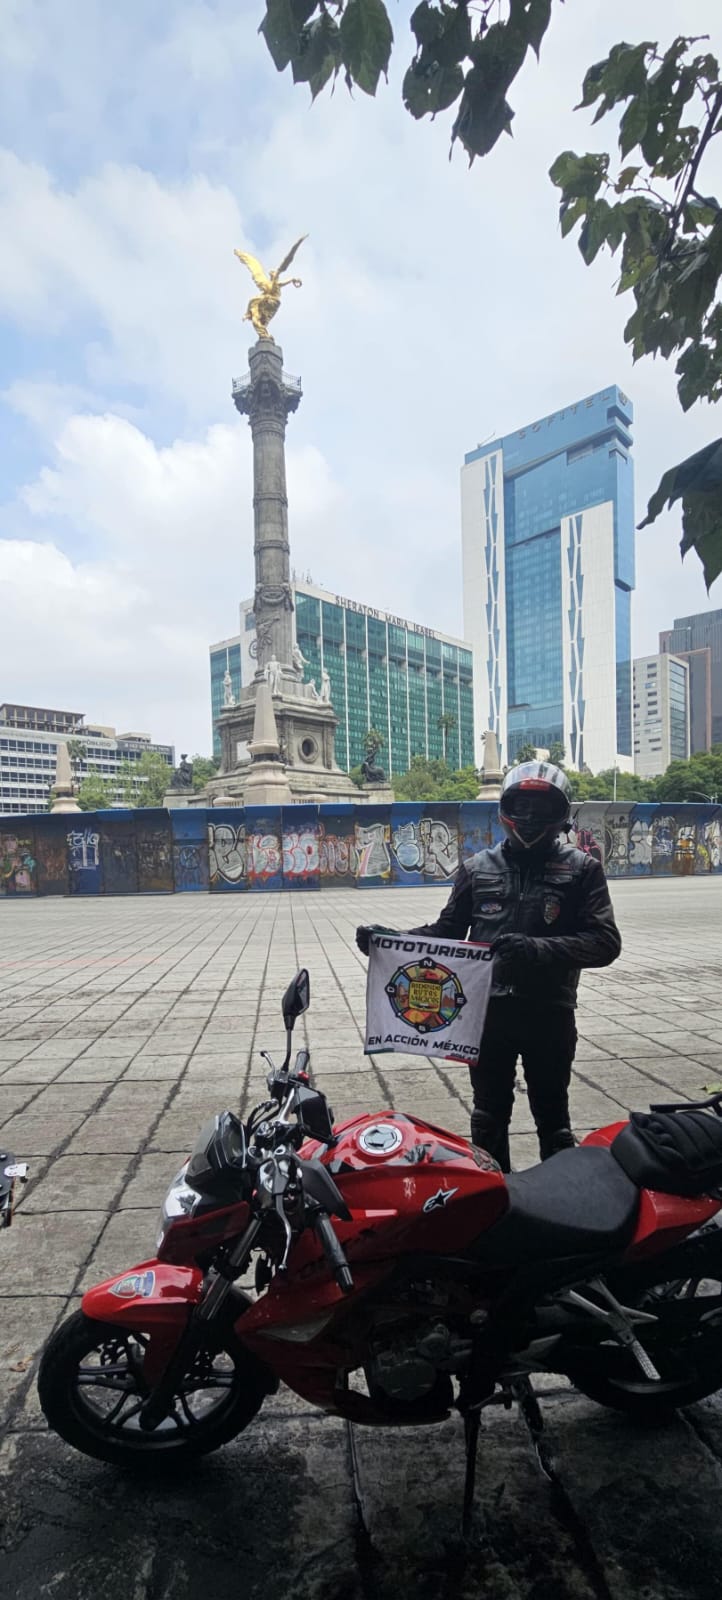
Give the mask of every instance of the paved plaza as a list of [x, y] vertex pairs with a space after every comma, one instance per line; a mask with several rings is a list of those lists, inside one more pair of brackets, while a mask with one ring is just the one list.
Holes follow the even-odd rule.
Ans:
[[[33, 1169], [13, 1227], [0, 1236], [0, 1369], [3, 1439], [0, 1455], [0, 1595], [58, 1600], [230, 1600], [275, 1594], [317, 1600], [465, 1600], [476, 1595], [495, 1600], [696, 1600], [722, 1594], [722, 1399], [694, 1407], [667, 1429], [643, 1431], [577, 1397], [558, 1380], [547, 1386], [544, 1472], [520, 1417], [495, 1410], [484, 1428], [478, 1484], [480, 1543], [467, 1553], [457, 1544], [463, 1459], [460, 1424], [379, 1433], [325, 1418], [281, 1391], [246, 1434], [185, 1476], [145, 1485], [75, 1454], [46, 1430], [35, 1394], [35, 1357], [49, 1333], [87, 1286], [152, 1254], [160, 1199], [204, 1118], [226, 1104], [248, 1106], [264, 1096], [260, 1048], [281, 1048], [280, 995], [298, 965], [311, 970], [312, 1004], [297, 1039], [310, 1045], [315, 1081], [328, 1093], [336, 1118], [395, 1106], [466, 1134], [470, 1107], [466, 1069], [391, 1055], [364, 1058], [361, 1045], [366, 964], [354, 946], [354, 929], [361, 920], [406, 928], [434, 915], [445, 891], [383, 891], [0, 902], [0, 1139]], [[583, 977], [572, 1107], [578, 1133], [655, 1101], [698, 1094], [722, 1080], [722, 878], [619, 882], [612, 888], [625, 945], [614, 968]], [[519, 1092], [514, 1112], [513, 1161], [521, 1167], [537, 1159], [527, 1098]]]

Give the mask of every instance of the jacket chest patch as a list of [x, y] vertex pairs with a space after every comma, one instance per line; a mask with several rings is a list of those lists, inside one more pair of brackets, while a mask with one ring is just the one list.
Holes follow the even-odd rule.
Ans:
[[484, 916], [499, 915], [503, 910], [502, 902], [494, 900], [489, 900], [481, 903], [478, 908], [479, 914]]
[[543, 905], [543, 912], [544, 922], [548, 925], [553, 924], [559, 916], [561, 909], [561, 902], [558, 896], [554, 894], [546, 894]]

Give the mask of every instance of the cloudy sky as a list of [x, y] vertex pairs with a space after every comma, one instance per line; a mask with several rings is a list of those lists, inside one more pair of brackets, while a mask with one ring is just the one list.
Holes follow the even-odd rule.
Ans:
[[[588, 113], [573, 112], [586, 66], [621, 38], [670, 40], [683, 24], [680, 0], [588, 0], [559, 7], [538, 66], [530, 61], [513, 91], [515, 137], [469, 171], [461, 151], [448, 163], [448, 118], [416, 125], [400, 106], [399, 77], [411, 54], [407, 0], [392, 1], [398, 67], [376, 102], [338, 90], [310, 108], [306, 91], [277, 74], [256, 31], [263, 7], [252, 0], [3, 0], [0, 90], [0, 698], [56, 705], [202, 753], [210, 748], [208, 643], [237, 631], [237, 604], [253, 587], [250, 432], [230, 404], [230, 379], [245, 370], [250, 333], [241, 320], [250, 287], [232, 249], [249, 248], [271, 266], [302, 231], [311, 234], [297, 263], [304, 289], [289, 292], [276, 325], [288, 370], [303, 375], [304, 403], [289, 425], [288, 458], [292, 555], [296, 567], [330, 589], [452, 633], [462, 632], [458, 472], [465, 451], [616, 381], [634, 401], [638, 516], [663, 469], [721, 431], [705, 406], [682, 416], [671, 371], [649, 360], [633, 369], [621, 335], [630, 306], [613, 296], [615, 269], [608, 259], [585, 269], [574, 243], [558, 236], [556, 195], [545, 174], [559, 150], [605, 148], [605, 128], [591, 129]], [[649, 651], [673, 616], [722, 603], [720, 582], [707, 599], [697, 559], [680, 564], [678, 518], [672, 516], [639, 535], [634, 650]], [[687, 0], [683, 26], [722, 45], [718, 0]], [[717, 154], [704, 173], [708, 188], [722, 182]]]

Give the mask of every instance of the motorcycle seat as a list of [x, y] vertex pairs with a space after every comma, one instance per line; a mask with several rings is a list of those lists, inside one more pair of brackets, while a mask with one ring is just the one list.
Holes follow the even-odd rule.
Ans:
[[500, 1266], [535, 1260], [612, 1254], [624, 1249], [633, 1236], [640, 1202], [640, 1190], [606, 1148], [584, 1146], [562, 1151], [540, 1165], [507, 1177], [509, 1204], [507, 1211], [477, 1242], [474, 1252], [477, 1258]]

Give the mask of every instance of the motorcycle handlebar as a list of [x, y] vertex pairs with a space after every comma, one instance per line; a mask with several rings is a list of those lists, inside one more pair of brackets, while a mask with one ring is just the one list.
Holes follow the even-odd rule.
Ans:
[[314, 1219], [314, 1228], [321, 1243], [338, 1285], [345, 1295], [353, 1290], [353, 1277], [344, 1251], [329, 1217], [325, 1212], [319, 1211]]

